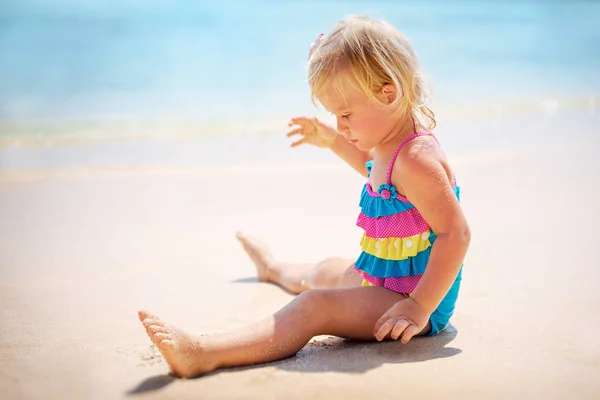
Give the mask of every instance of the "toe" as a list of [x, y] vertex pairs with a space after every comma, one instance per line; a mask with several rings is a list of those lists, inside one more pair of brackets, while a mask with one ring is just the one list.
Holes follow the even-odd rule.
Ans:
[[158, 325], [156, 325], [155, 326], [154, 321], [150, 322], [145, 322], [149, 320], [145, 320], [143, 323], [146, 331], [149, 336], [153, 335], [154, 333], [154, 332], [151, 327], [158, 327]]
[[160, 325], [160, 321], [153, 318], [147, 318], [142, 321], [142, 322], [144, 326], [148, 328], [149, 327], [153, 325]]
[[175, 343], [173, 340], [169, 339], [164, 339], [159, 342], [158, 343], [159, 347], [165, 350], [170, 350], [174, 349], [175, 345]]
[[148, 318], [149, 313], [145, 310], [139, 310], [138, 313], [138, 317], [140, 321], [142, 321]]
[[166, 333], [168, 332], [167, 328], [163, 325], [159, 325], [153, 324], [148, 327], [148, 331], [152, 333]]
[[236, 235], [237, 239], [245, 245], [248, 245], [254, 243], [252, 242], [256, 242], [256, 240], [253, 236], [246, 234], [242, 232], [237, 232]]
[[159, 319], [155, 315], [146, 310], [140, 310], [139, 312], [138, 310], [138, 315], [141, 321], [142, 321], [145, 319], [151, 318], [152, 319]]
[[163, 340], [172, 340], [173, 338], [171, 334], [163, 332], [158, 332], [154, 334], [154, 339], [159, 342]]

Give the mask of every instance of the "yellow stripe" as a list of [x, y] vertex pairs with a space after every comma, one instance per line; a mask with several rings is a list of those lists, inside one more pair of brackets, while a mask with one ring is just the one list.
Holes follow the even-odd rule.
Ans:
[[420, 234], [404, 238], [369, 238], [364, 233], [360, 243], [363, 251], [379, 258], [389, 260], [403, 260], [416, 255], [420, 252], [425, 250], [431, 246], [428, 236], [424, 239], [424, 235]]

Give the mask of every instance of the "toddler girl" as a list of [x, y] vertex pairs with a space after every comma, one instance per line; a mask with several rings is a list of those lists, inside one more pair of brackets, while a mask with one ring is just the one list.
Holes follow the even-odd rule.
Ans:
[[337, 132], [315, 120], [301, 118], [291, 121], [301, 126], [290, 133], [302, 137], [294, 144], [310, 143], [331, 149], [368, 178], [360, 196], [361, 211], [357, 223], [365, 231], [360, 243], [362, 251], [351, 267], [338, 260], [294, 271], [293, 266], [279, 266], [252, 240], [240, 234], [240, 239], [259, 267], [259, 278], [282, 284], [292, 282], [290, 289], [301, 294], [275, 314], [248, 326], [228, 333], [195, 337], [167, 324], [148, 312], [140, 311], [139, 316], [150, 338], [160, 351], [176, 376], [191, 377], [224, 367], [248, 365], [282, 359], [295, 354], [314, 336], [325, 334], [359, 340], [400, 339], [404, 344], [416, 335], [435, 335], [445, 328], [453, 311], [459, 288], [463, 261], [470, 241], [470, 231], [459, 203], [459, 186], [446, 158], [430, 130], [435, 126], [434, 116], [426, 105], [426, 97], [415, 54], [401, 33], [387, 23], [359, 16], [351, 16], [340, 22], [330, 34], [316, 42], [309, 57], [308, 80], [313, 98], [337, 117]]

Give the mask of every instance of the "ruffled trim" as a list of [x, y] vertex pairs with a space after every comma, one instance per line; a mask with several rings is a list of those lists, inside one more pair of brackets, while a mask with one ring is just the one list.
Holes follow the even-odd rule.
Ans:
[[398, 238], [394, 237], [388, 238], [370, 238], [364, 234], [360, 243], [363, 251], [369, 254], [382, 259], [399, 261], [415, 256], [419, 253], [427, 249], [431, 246], [429, 239], [430, 233], [428, 231], [424, 233], [404, 238]]
[[377, 286], [389, 289], [399, 293], [412, 293], [422, 277], [422, 275], [418, 275], [398, 277], [379, 278], [371, 276], [365, 272], [354, 267], [354, 269], [363, 279], [362, 286]]
[[386, 200], [379, 196], [375, 197], [370, 195], [367, 189], [367, 183], [363, 188], [359, 205], [361, 208], [361, 212], [367, 216], [373, 218], [377, 218], [383, 216], [387, 216], [403, 212], [415, 207], [411, 204], [399, 200], [393, 201]]
[[[376, 193], [368, 180], [362, 191], [359, 205], [363, 214], [369, 217], [374, 218], [391, 215], [403, 212], [415, 208], [408, 198], [401, 194], [397, 193], [395, 186], [387, 184], [382, 184]], [[373, 159], [365, 163], [369, 178], [372, 169]], [[453, 191], [460, 202], [460, 186], [454, 186]]]
[[415, 256], [399, 261], [382, 259], [368, 253], [362, 252], [355, 264], [356, 268], [361, 270], [373, 277], [381, 278], [420, 275], [424, 273], [428, 262], [431, 250], [431, 246], [420, 252]]
[[423, 233], [430, 230], [430, 227], [415, 207], [411, 209], [400, 213], [387, 216], [383, 216], [378, 218], [372, 218], [360, 213], [357, 220], [356, 225], [364, 230], [367, 236], [373, 238], [403, 237], [407, 237]]
[[[391, 201], [391, 199], [396, 199], [400, 201], [404, 202], [408, 204], [412, 204], [410, 200], [405, 196], [397, 192], [395, 186], [387, 184], [382, 184], [376, 193], [372, 188], [370, 182], [367, 182], [365, 186], [368, 194], [373, 197], [380, 198], [380, 197], [387, 201]], [[453, 190], [458, 199], [460, 200], [460, 186], [454, 186]], [[391, 196], [383, 196], [383, 194], [387, 189]]]

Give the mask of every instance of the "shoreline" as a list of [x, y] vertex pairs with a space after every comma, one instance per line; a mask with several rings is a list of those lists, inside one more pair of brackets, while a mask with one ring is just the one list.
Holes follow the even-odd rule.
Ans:
[[[348, 167], [328, 150], [305, 146], [295, 149], [289, 147], [290, 142], [282, 132], [261, 138], [233, 138], [182, 140], [174, 138], [162, 141], [116, 142], [111, 144], [70, 147], [25, 147], [0, 150], [0, 182], [39, 179], [46, 177], [75, 176], [87, 176], [91, 174], [143, 173], [160, 171], [202, 174], [212, 174], [217, 171], [229, 174], [259, 172], [274, 168], [276, 174], [320, 171], [337, 173], [347, 171]], [[580, 142], [591, 140], [600, 141], [595, 133], [600, 122], [600, 113], [572, 112], [558, 112], [551, 115], [531, 117], [498, 118], [460, 123], [445, 123], [434, 130], [453, 165], [484, 163], [504, 157], [535, 152], [541, 141], [545, 148], [571, 146], [577, 146]], [[569, 141], [565, 143], [564, 137], [569, 136]]]
[[[273, 117], [262, 120], [235, 119], [236, 123], [206, 122], [171, 117], [155, 119], [138, 117], [134, 115], [128, 117], [98, 116], [87, 119], [59, 120], [0, 121], [0, 152], [5, 149], [25, 148], [72, 147], [92, 145], [107, 145], [126, 142], [183, 141], [252, 138], [262, 138], [270, 136], [286, 128], [289, 117]], [[600, 111], [600, 93], [591, 93], [586, 95], [564, 95], [540, 97], [526, 101], [477, 101], [449, 104], [433, 105], [438, 119], [446, 123], [471, 122], [481, 120], [527, 116], [531, 117], [552, 115], [567, 112], [586, 112], [593, 115]], [[311, 114], [328, 121], [330, 116], [315, 108]]]

